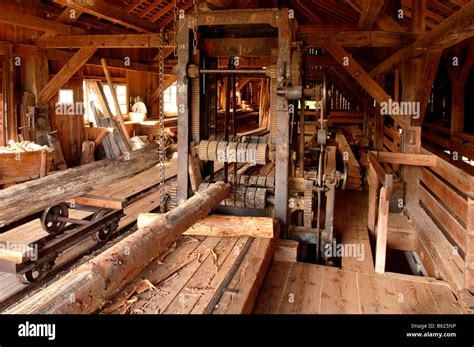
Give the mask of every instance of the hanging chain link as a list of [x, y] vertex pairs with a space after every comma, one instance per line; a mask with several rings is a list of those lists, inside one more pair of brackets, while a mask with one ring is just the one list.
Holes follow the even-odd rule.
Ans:
[[174, 6], [173, 13], [174, 17], [173, 30], [173, 54], [175, 58], [178, 56], [177, 38], [178, 26], [178, 18], [179, 14], [178, 7], [178, 0], [174, 0]]
[[165, 70], [164, 57], [164, 39], [163, 30], [160, 33], [160, 39], [159, 62], [159, 87], [160, 89], [159, 106], [160, 138], [159, 141], [160, 148], [159, 155], [159, 163], [160, 179], [159, 183], [160, 199], [160, 212], [165, 214], [165, 203], [166, 199], [165, 182], [165, 166], [164, 168], [165, 160], [165, 137], [164, 114], [164, 74]]
[[197, 49], [198, 37], [197, 33], [198, 27], [198, 5], [196, 0], [193, 0], [193, 11], [194, 21], [192, 29], [193, 33], [193, 39], [192, 43], [193, 49], [193, 55], [196, 55], [197, 53]]

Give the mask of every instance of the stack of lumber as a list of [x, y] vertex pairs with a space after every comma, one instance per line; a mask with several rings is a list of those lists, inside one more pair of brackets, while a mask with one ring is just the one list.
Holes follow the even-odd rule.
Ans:
[[[111, 129], [111, 130], [103, 140], [103, 145], [107, 158], [112, 159], [117, 158], [126, 153], [130, 153], [131, 149], [130, 140], [126, 132], [125, 125], [121, 126], [115, 121], [103, 89], [102, 83], [100, 81], [96, 81], [90, 85], [91, 91], [96, 95], [101, 111], [98, 110], [94, 102], [90, 100], [90, 108], [95, 120], [96, 126]], [[88, 155], [85, 152], [84, 155]]]
[[336, 133], [336, 140], [338, 144], [339, 151], [341, 152], [344, 161], [348, 166], [348, 176], [347, 180], [346, 189], [357, 190], [362, 190], [362, 179], [360, 167], [359, 163], [355, 157], [349, 144], [348, 143], [346, 138], [342, 131], [343, 130], [338, 129]]
[[51, 149], [50, 147], [38, 145], [32, 142], [26, 141], [16, 142], [10, 139], [8, 147], [0, 147], [0, 184], [6, 184], [22, 182], [46, 176], [48, 173], [52, 162]]

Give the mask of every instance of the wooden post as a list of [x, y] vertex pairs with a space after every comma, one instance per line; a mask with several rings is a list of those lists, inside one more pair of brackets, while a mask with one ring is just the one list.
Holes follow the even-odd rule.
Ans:
[[369, 231], [370, 235], [375, 239], [375, 227], [376, 219], [377, 199], [377, 195], [378, 189], [380, 184], [373, 166], [369, 164], [368, 182], [369, 184], [369, 198], [368, 207], [369, 205], [368, 214], [368, 220], [367, 224]]
[[5, 47], [4, 61], [2, 71], [2, 100], [3, 104], [2, 115], [3, 116], [2, 123], [2, 129], [4, 145], [10, 140], [17, 140], [17, 123], [14, 105], [14, 88], [13, 81], [14, 77], [13, 75], [14, 71], [12, 51], [12, 44], [7, 44]]
[[101, 61], [108, 85], [111, 92], [114, 104], [116, 111], [119, 124], [127, 142], [129, 147], [131, 148], [130, 139], [127, 128], [126, 127], [124, 121], [123, 115], [120, 108], [115, 90], [113, 86], [113, 82], [109, 71], [107, 65], [106, 59], [102, 58]]
[[375, 272], [381, 274], [385, 272], [386, 251], [387, 245], [387, 240], [388, 218], [389, 213], [390, 193], [390, 189], [386, 189], [386, 187], [382, 187], [380, 191], [378, 217], [376, 235], [376, 245]]
[[145, 227], [140, 229], [107, 250], [95, 258], [80, 266], [42, 291], [20, 304], [7, 311], [9, 313], [34, 313], [57, 314], [92, 313], [112, 297], [134, 278], [152, 261], [161, 254], [189, 228], [225, 198], [230, 191], [230, 185], [218, 182], [189, 199], [173, 210], [161, 216]]

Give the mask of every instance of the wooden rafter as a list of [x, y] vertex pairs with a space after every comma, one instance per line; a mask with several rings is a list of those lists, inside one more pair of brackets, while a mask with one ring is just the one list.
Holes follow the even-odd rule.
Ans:
[[434, 29], [422, 36], [412, 44], [399, 50], [371, 71], [370, 75], [375, 76], [391, 69], [396, 65], [405, 60], [418, 56], [428, 49], [432, 49], [441, 50], [454, 45], [470, 37], [474, 36], [474, 2], [471, 2], [444, 21]]
[[371, 30], [384, 4], [384, 0], [364, 0], [360, 18], [359, 22], [359, 26], [360, 30]]
[[[385, 14], [381, 13], [377, 18], [375, 22], [378, 27], [382, 30], [387, 31], [394, 31], [398, 32], [405, 31], [405, 29], [391, 17]], [[362, 12], [362, 0], [343, 0], [355, 10], [360, 13]]]
[[[379, 104], [389, 101], [390, 97], [384, 90], [360, 65], [343, 47], [335, 45], [327, 45], [325, 48], [336, 60], [377, 102]], [[404, 124], [407, 122], [402, 117], [395, 115], [390, 115], [398, 124]]]

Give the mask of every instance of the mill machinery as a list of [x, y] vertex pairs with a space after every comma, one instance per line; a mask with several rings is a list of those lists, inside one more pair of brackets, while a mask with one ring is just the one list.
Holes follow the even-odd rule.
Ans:
[[[337, 187], [344, 187], [348, 172], [338, 159], [337, 149], [326, 120], [326, 79], [319, 85], [305, 86], [302, 74], [303, 47], [295, 33], [296, 21], [291, 10], [285, 9], [247, 10], [216, 11], [180, 16], [176, 35], [178, 62], [175, 71], [177, 78], [178, 134], [178, 159], [177, 184], [174, 199], [176, 204], [185, 201], [195, 192], [203, 189], [213, 182], [221, 180], [231, 183], [233, 192], [215, 209], [220, 213], [228, 214], [272, 216], [279, 221], [281, 237], [295, 239], [314, 248], [314, 261], [331, 263], [331, 255], [324, 251], [334, 242], [334, 206]], [[264, 122], [265, 111], [260, 101], [259, 128], [254, 131], [239, 133], [236, 103], [239, 83], [251, 80], [261, 88], [260, 98], [267, 92], [269, 102], [268, 121]], [[318, 119], [305, 125], [305, 106], [307, 101], [316, 104]]]

